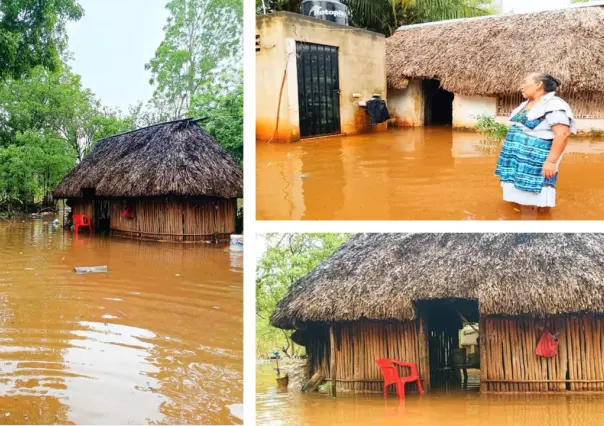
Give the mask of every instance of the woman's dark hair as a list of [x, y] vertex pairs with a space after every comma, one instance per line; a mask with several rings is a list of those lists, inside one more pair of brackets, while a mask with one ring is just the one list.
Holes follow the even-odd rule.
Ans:
[[535, 73], [534, 75], [535, 81], [543, 83], [544, 89], [547, 93], [551, 92], [555, 92], [561, 84], [559, 80], [552, 76], [548, 74], [544, 73]]

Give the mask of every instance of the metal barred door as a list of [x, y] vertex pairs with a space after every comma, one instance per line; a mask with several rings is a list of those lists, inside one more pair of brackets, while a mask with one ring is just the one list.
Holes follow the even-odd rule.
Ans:
[[301, 138], [340, 133], [340, 118], [338, 52], [337, 47], [314, 44], [302, 42], [297, 42], [296, 46], [297, 54], [297, 65], [300, 131]]

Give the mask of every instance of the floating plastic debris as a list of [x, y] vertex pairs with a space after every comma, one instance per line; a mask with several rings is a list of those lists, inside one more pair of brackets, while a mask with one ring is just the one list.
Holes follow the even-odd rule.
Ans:
[[105, 273], [109, 272], [107, 266], [94, 266], [92, 267], [75, 267], [74, 269], [77, 274], [100, 273]]

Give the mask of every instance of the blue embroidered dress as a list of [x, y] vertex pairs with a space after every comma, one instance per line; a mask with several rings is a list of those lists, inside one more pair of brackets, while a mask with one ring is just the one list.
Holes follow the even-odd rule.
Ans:
[[[520, 105], [512, 114], [510, 121], [511, 126], [506, 136], [499, 158], [495, 174], [501, 179], [504, 200], [524, 205], [530, 205], [542, 207], [555, 207], [555, 188], [558, 177], [558, 172], [553, 178], [547, 179], [543, 177], [542, 167], [550, 152], [554, 135], [552, 127], [557, 124], [563, 124], [569, 126], [572, 133], [576, 133], [576, 124], [569, 106], [561, 99], [551, 93], [546, 96], [529, 111], [524, 110], [528, 101]], [[561, 156], [556, 167], [556, 172], [560, 161]]]

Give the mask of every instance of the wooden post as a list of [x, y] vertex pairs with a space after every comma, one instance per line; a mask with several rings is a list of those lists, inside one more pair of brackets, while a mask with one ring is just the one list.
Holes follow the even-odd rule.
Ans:
[[423, 379], [423, 388], [425, 392], [430, 392], [430, 374], [429, 357], [428, 355], [429, 351], [428, 334], [426, 321], [424, 317], [420, 313], [419, 322], [419, 331], [418, 342], [420, 355], [419, 364], [422, 371]]
[[335, 353], [336, 349], [334, 329], [334, 325], [330, 325], [329, 331], [330, 339], [330, 363], [331, 385], [331, 392], [333, 397], [337, 396], [336, 395], [336, 357]]
[[480, 362], [480, 393], [487, 393], [487, 362], [487, 352], [486, 335], [487, 331], [486, 324], [484, 317], [480, 316], [479, 321], [479, 340]]

